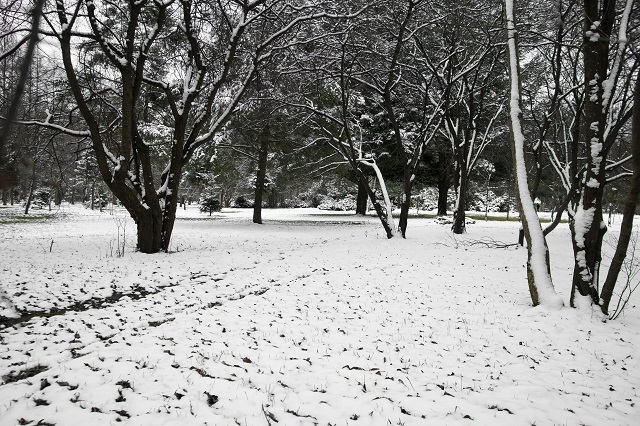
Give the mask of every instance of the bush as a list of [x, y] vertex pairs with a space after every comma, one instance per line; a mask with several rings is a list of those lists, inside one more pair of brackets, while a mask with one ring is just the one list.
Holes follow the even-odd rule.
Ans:
[[233, 207], [240, 208], [253, 208], [254, 203], [253, 202], [253, 201], [248, 200], [243, 196], [238, 196], [235, 200], [233, 204]]
[[414, 203], [415, 203], [421, 208], [419, 209], [429, 211], [438, 209], [438, 189], [434, 187], [426, 187], [421, 190], [413, 199]]
[[211, 216], [212, 212], [219, 212], [221, 209], [221, 204], [217, 197], [207, 197], [200, 200], [200, 212], [206, 213], [207, 211]]
[[309, 190], [298, 195], [292, 198], [288, 199], [284, 201], [283, 206], [289, 208], [307, 208], [311, 207], [316, 208], [325, 200], [326, 196], [321, 195], [312, 190]]
[[317, 207], [322, 210], [341, 211], [347, 211], [356, 209], [356, 200], [355, 196], [351, 194], [348, 194], [341, 198], [332, 198], [327, 196]]
[[33, 196], [32, 206], [38, 209], [49, 208], [51, 200], [51, 196], [50, 192], [46, 189], [37, 189]]
[[503, 211], [508, 202], [508, 197], [505, 195], [498, 195], [491, 190], [488, 190], [488, 198], [486, 201], [487, 195], [484, 191], [478, 191], [472, 194], [468, 202], [469, 206], [469, 210], [484, 212], [486, 207], [485, 202], [488, 202], [488, 212], [496, 212]]

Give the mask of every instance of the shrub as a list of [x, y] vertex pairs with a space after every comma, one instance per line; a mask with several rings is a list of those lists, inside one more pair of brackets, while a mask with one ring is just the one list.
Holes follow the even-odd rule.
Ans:
[[355, 210], [356, 206], [356, 201], [355, 196], [351, 194], [348, 194], [343, 197], [339, 198], [325, 197], [321, 204], [318, 205], [318, 208], [322, 210], [343, 211]]
[[219, 212], [221, 209], [221, 204], [217, 197], [205, 197], [200, 200], [200, 212], [206, 213], [207, 211], [211, 216], [212, 212]]
[[235, 200], [233, 204], [234, 207], [239, 208], [253, 208], [254, 203], [253, 202], [253, 201], [248, 200], [243, 196], [238, 196]]
[[38, 209], [49, 208], [51, 200], [51, 195], [48, 189], [38, 189], [34, 194], [33, 199], [32, 206]]

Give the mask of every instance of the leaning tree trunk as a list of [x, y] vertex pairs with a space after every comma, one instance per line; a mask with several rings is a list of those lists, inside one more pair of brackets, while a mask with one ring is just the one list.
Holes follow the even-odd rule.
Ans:
[[31, 166], [32, 170], [29, 188], [27, 198], [26, 200], [24, 213], [25, 215], [29, 213], [29, 210], [33, 201], [33, 197], [35, 192], [36, 186], [36, 165], [34, 161]]
[[[394, 234], [393, 223], [390, 224], [390, 220], [387, 213], [386, 214], [376, 197], [374, 192], [371, 188], [368, 183], [365, 183], [365, 189], [367, 193], [375, 211], [386, 233], [387, 238], [389, 239], [393, 238]], [[357, 174], [362, 182], [366, 182], [366, 177], [362, 171], [358, 167], [354, 167], [354, 170]]]
[[632, 149], [633, 175], [624, 208], [619, 239], [601, 294], [601, 309], [604, 314], [608, 314], [608, 310], [618, 276], [624, 261], [632, 234], [634, 217], [640, 195], [640, 85], [636, 79], [634, 95], [634, 107], [632, 121], [632, 132], [631, 141]]
[[253, 223], [262, 224], [262, 219], [261, 215], [266, 174], [268, 154], [268, 125], [264, 130], [261, 136], [260, 147], [258, 155], [258, 166], [256, 176], [255, 192], [253, 214]]
[[510, 139], [513, 156], [513, 165], [515, 174], [516, 198], [522, 221], [525, 237], [527, 241], [527, 277], [530, 294], [534, 306], [540, 304], [552, 307], [561, 307], [563, 303], [561, 298], [556, 293], [551, 279], [548, 247], [537, 215], [534, 208], [528, 184], [525, 150], [525, 138], [522, 130], [521, 91], [519, 68], [517, 40], [517, 33], [515, 27], [515, 15], [514, 0], [505, 0], [505, 12], [507, 24], [507, 45], [509, 64], [510, 90]]

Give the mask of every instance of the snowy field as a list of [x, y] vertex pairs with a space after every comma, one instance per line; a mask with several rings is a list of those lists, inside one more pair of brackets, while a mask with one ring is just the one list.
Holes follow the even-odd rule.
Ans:
[[[602, 316], [590, 310], [531, 308], [525, 276], [526, 251], [522, 248], [493, 248], [473, 243], [490, 238], [507, 244], [517, 241], [517, 222], [479, 221], [468, 226], [468, 234], [454, 238], [447, 227], [427, 218], [409, 221], [408, 239], [387, 240], [376, 218], [307, 210], [264, 210], [265, 225], [252, 225], [249, 211], [231, 210], [209, 217], [194, 209], [180, 210], [170, 254], [146, 255], [134, 252], [135, 228], [123, 212], [101, 213], [68, 206], [49, 217], [49, 212], [33, 211], [37, 219], [16, 220], [17, 208], [0, 207], [0, 281], [3, 291], [0, 332], [0, 425], [315, 425], [640, 425], [640, 295], [618, 320], [603, 322]], [[570, 238], [564, 223], [549, 236], [554, 283], [567, 304], [572, 268]], [[125, 256], [119, 257], [118, 235], [125, 231]], [[37, 314], [31, 318], [15, 319], [16, 312]]]

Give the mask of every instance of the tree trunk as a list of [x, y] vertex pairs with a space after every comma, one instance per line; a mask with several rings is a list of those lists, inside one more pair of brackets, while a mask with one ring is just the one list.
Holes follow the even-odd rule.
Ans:
[[459, 140], [454, 142], [454, 151], [457, 159], [456, 163], [457, 195], [456, 205], [454, 209], [454, 221], [452, 225], [452, 230], [454, 234], [461, 234], [466, 232], [466, 215], [465, 211], [468, 182], [466, 151], [467, 143], [464, 144], [465, 148], [461, 147]]
[[543, 170], [542, 165], [542, 161], [541, 148], [542, 144], [539, 142], [533, 150], [533, 158], [535, 171], [533, 174], [533, 181], [531, 187], [531, 196], [534, 200], [537, 196], [540, 184], [542, 177], [542, 172]]
[[465, 211], [466, 199], [467, 186], [466, 171], [461, 169], [459, 176], [458, 193], [455, 209], [454, 207], [454, 220], [452, 226], [452, 230], [454, 234], [461, 234], [466, 232], [466, 215]]
[[60, 206], [63, 197], [62, 188], [60, 183], [58, 183], [55, 188], [55, 198], [54, 203], [56, 206]]
[[[365, 185], [365, 189], [367, 193], [377, 215], [378, 216], [385, 231], [388, 239], [393, 238], [394, 234], [393, 227], [389, 224], [389, 220], [387, 215], [384, 211], [382, 207], [377, 200], [374, 192], [368, 184], [367, 182]], [[354, 172], [355, 171], [360, 178], [360, 181], [366, 182], [366, 177], [360, 169], [355, 168]]]
[[136, 222], [137, 228], [137, 247], [140, 252], [149, 254], [158, 252], [163, 249], [162, 244], [161, 232], [162, 228], [162, 218], [149, 212], [149, 213], [142, 217], [137, 218]]
[[488, 219], [488, 215], [489, 197], [489, 188], [488, 188], [490, 177], [488, 178], [485, 184], [485, 221], [489, 220]]
[[518, 243], [520, 246], [524, 246], [524, 239], [525, 235], [523, 227], [521, 227], [519, 228], [518, 239]]
[[604, 314], [608, 314], [609, 306], [617, 279], [625, 258], [633, 230], [633, 222], [635, 213], [640, 195], [640, 85], [636, 79], [634, 94], [634, 107], [632, 121], [632, 127], [631, 144], [633, 168], [633, 174], [624, 208], [620, 234], [615, 252], [604, 284], [601, 293], [601, 309]]
[[260, 148], [258, 154], [258, 165], [256, 177], [255, 193], [253, 213], [253, 223], [262, 224], [262, 219], [261, 215], [267, 165], [268, 153], [268, 140], [269, 128], [267, 125], [261, 134]]
[[510, 83], [510, 105], [509, 110], [510, 140], [512, 150], [516, 189], [516, 198], [522, 221], [522, 225], [527, 243], [527, 279], [531, 298], [534, 306], [541, 304], [546, 306], [558, 308], [563, 305], [562, 299], [556, 293], [551, 279], [548, 247], [537, 215], [534, 209], [528, 184], [525, 149], [525, 138], [522, 130], [521, 91], [518, 55], [517, 34], [515, 26], [515, 10], [513, 0], [505, 0], [505, 11], [507, 39], [507, 46]]
[[447, 216], [447, 204], [449, 184], [449, 169], [450, 163], [445, 152], [442, 149], [438, 154], [438, 199], [437, 216]]
[[36, 188], [36, 167], [35, 162], [31, 164], [32, 170], [30, 182], [27, 199], [26, 200], [24, 213], [25, 215], [29, 213], [29, 210], [33, 200], [33, 196]]
[[[606, 126], [606, 117], [603, 108], [603, 81], [608, 76], [609, 46], [612, 25], [615, 18], [615, 1], [601, 3], [599, 0], [585, 0], [584, 5], [585, 16], [583, 29], [585, 34], [594, 33], [592, 37], [585, 37], [584, 50], [584, 78], [585, 102], [584, 112], [585, 122], [584, 128], [587, 153], [587, 163], [585, 180], [579, 205], [575, 217], [575, 235], [573, 242], [575, 259], [573, 279], [573, 285], [581, 296], [588, 296], [594, 304], [599, 305], [598, 284], [598, 277], [601, 259], [601, 247], [606, 228], [603, 220], [602, 199], [605, 182], [604, 133]], [[599, 23], [597, 29], [593, 27], [595, 22]], [[570, 304], [574, 306], [573, 297]]]
[[95, 185], [96, 181], [94, 180], [92, 183], [91, 192], [90, 205], [90, 209], [93, 210], [94, 210], [95, 194]]
[[406, 231], [408, 223], [408, 217], [410, 208], [411, 200], [411, 195], [413, 179], [414, 177], [411, 173], [411, 169], [405, 165], [404, 175], [404, 179], [403, 192], [400, 205], [401, 211], [400, 210], [399, 227], [400, 231], [403, 238], [406, 238]]
[[[162, 180], [167, 179], [167, 191], [161, 194], [162, 198], [158, 204], [159, 208], [152, 208], [151, 211], [155, 216], [159, 217], [160, 230], [160, 244], [161, 250], [168, 252], [173, 230], [175, 223], [178, 204], [178, 197], [183, 163], [180, 161], [171, 161], [168, 174], [162, 176]], [[182, 154], [181, 149], [173, 155], [179, 158]]]
[[356, 215], [361, 215], [363, 216], [367, 214], [368, 195], [366, 189], [367, 183], [363, 181], [360, 176], [358, 179], [358, 190], [356, 202]]

